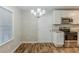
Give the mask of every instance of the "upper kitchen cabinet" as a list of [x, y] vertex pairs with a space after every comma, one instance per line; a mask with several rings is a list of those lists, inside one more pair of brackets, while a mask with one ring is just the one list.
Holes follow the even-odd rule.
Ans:
[[53, 24], [60, 24], [61, 23], [60, 12], [56, 10], [54, 10], [53, 13]]
[[62, 17], [68, 17], [67, 12], [68, 14], [68, 11], [62, 10], [54, 10], [53, 13], [53, 24], [61, 24], [62, 20], [61, 21]]
[[72, 24], [79, 24], [79, 10], [73, 10], [75, 11], [70, 11], [72, 12], [68, 14], [71, 16], [73, 20]]
[[79, 24], [79, 10], [54, 10], [53, 13], [53, 24], [61, 24], [62, 22], [62, 18], [69, 18], [73, 20], [71, 24]]

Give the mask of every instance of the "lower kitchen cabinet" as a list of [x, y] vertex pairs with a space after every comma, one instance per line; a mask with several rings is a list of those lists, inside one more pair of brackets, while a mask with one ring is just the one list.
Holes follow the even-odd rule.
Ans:
[[59, 32], [61, 31], [57, 32], [53, 32], [53, 44], [57, 47], [62, 47], [64, 44], [64, 32]]

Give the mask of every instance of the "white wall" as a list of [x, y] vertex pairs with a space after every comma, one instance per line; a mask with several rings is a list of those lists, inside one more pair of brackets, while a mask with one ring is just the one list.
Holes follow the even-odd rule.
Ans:
[[13, 11], [14, 13], [14, 36], [13, 40], [1, 46], [0, 47], [0, 52], [5, 53], [13, 52], [16, 47], [21, 43], [21, 11], [15, 7], [5, 7]]
[[32, 16], [30, 12], [31, 11], [23, 11], [23, 15], [22, 19], [23, 17], [22, 21], [23, 20], [22, 24], [23, 22], [22, 26], [23, 24], [22, 29], [22, 38], [24, 42], [30, 42], [37, 41], [38, 33], [37, 34], [38, 29], [37, 26], [38, 28], [37, 21], [38, 19]]
[[27, 10], [23, 12], [23, 27], [22, 25], [23, 29], [22, 32], [23, 30], [23, 36], [24, 42], [47, 42], [51, 41], [51, 32], [50, 32], [52, 25], [51, 26], [52, 18], [52, 11], [50, 11], [45, 15], [40, 18], [37, 18], [33, 16], [30, 12], [30, 10]]

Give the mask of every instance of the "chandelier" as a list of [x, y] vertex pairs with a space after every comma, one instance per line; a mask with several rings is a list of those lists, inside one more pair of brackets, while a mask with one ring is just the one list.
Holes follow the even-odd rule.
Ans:
[[40, 18], [41, 16], [45, 15], [46, 11], [47, 10], [43, 10], [40, 8], [36, 8], [38, 9], [31, 9], [31, 14], [35, 16], [36, 18]]

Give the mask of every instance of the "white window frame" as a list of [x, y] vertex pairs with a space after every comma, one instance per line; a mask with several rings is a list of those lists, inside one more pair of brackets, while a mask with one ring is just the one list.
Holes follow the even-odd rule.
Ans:
[[0, 44], [0, 46], [2, 46], [8, 43], [14, 39], [14, 11], [8, 7], [2, 6], [0, 6], [0, 8], [2, 8], [12, 13], [12, 35], [11, 39], [7, 40], [7, 41]]

